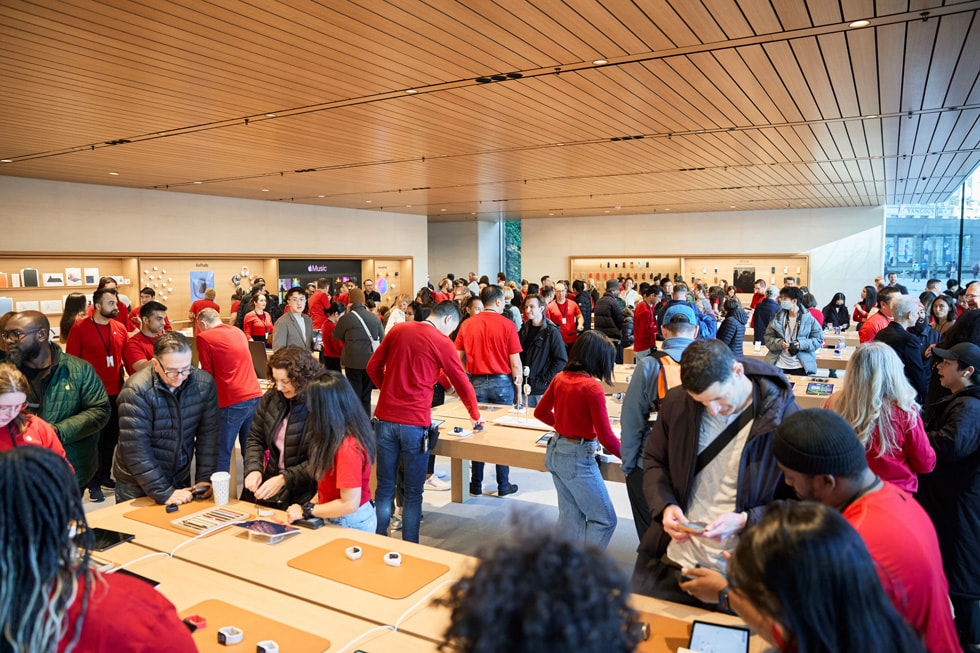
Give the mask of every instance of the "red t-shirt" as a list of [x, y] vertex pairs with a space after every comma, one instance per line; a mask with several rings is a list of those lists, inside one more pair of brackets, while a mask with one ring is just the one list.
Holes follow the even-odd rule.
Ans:
[[224, 408], [262, 395], [252, 362], [247, 339], [244, 333], [231, 325], [219, 324], [199, 334], [196, 341], [201, 368], [215, 378], [220, 408]]
[[[175, 608], [162, 594], [146, 582], [120, 574], [103, 574], [96, 572], [100, 578], [92, 584], [89, 594], [89, 601], [79, 637], [74, 650], [89, 653], [194, 653], [198, 650], [187, 627], [179, 617]], [[74, 636], [75, 626], [81, 609], [85, 582], [83, 578], [75, 601], [68, 608], [63, 626], [66, 633], [58, 647], [59, 653], [65, 650]]]
[[0, 452], [6, 451], [16, 446], [33, 445], [44, 447], [57, 453], [67, 460], [65, 451], [60, 440], [52, 426], [37, 416], [27, 415], [27, 423], [23, 431], [17, 437], [12, 434], [9, 423], [0, 428]]
[[237, 300], [232, 302], [231, 313], [233, 315], [237, 315], [241, 302], [240, 300]]
[[131, 375], [135, 373], [134, 364], [143, 360], [151, 360], [153, 357], [153, 350], [155, 339], [147, 336], [140, 331], [131, 336], [126, 343], [123, 350], [123, 360], [127, 374]]
[[[120, 301], [117, 305], [117, 314], [113, 319], [117, 321], [126, 328], [127, 332], [131, 329], [129, 317], [129, 307]], [[93, 304], [88, 306], [86, 317], [93, 317], [95, 308]], [[138, 316], [138, 308], [137, 310], [137, 318]]]
[[512, 321], [500, 314], [490, 310], [486, 310], [462, 322], [455, 343], [456, 349], [465, 353], [468, 373], [477, 375], [492, 374], [511, 374], [510, 354], [518, 354], [522, 351], [516, 327]]
[[256, 314], [253, 310], [245, 314], [243, 322], [243, 331], [248, 337], [265, 336], [272, 333], [273, 329], [271, 318], [268, 312], [264, 312], [260, 315]]
[[554, 428], [563, 437], [571, 438], [598, 439], [604, 448], [619, 457], [620, 453], [620, 442], [611, 429], [603, 387], [599, 381], [585, 374], [574, 372], [560, 372], [554, 378], [534, 410], [534, 417]]
[[943, 569], [936, 531], [926, 512], [911, 496], [886, 481], [884, 487], [855, 501], [842, 512], [843, 516], [860, 534], [874, 561], [883, 587], [897, 610], [924, 637], [926, 648], [931, 652], [960, 650], [948, 598], [948, 584]]
[[886, 326], [892, 320], [879, 311], [867, 319], [859, 330], [859, 340], [861, 344], [873, 341], [877, 333]]
[[656, 348], [657, 323], [655, 313], [645, 301], [640, 301], [637, 305], [634, 312], [634, 351], [639, 352], [645, 351]]
[[123, 366], [123, 350], [128, 339], [128, 334], [124, 327], [116, 320], [109, 320], [108, 324], [97, 325], [92, 317], [88, 317], [77, 323], [70, 331], [66, 345], [66, 353], [85, 359], [93, 366], [110, 396], [117, 395], [120, 391]]
[[342, 353], [343, 342], [332, 337], [332, 333], [336, 323], [326, 318], [322, 323], [321, 328], [323, 347], [323, 356], [331, 358], [340, 358]]
[[398, 323], [389, 331], [368, 363], [367, 371], [371, 379], [380, 390], [380, 395], [375, 411], [375, 417], [386, 421], [415, 426], [427, 426], [431, 424], [431, 405], [434, 384], [438, 382], [451, 385], [465, 405], [471, 418], [477, 419], [479, 415], [475, 392], [460, 362], [451, 340], [438, 331], [434, 325], [426, 321], [418, 322]]
[[344, 439], [337, 451], [332, 469], [328, 469], [318, 483], [318, 503], [323, 504], [340, 498], [340, 489], [348, 489], [361, 488], [361, 494], [359, 507], [372, 499], [370, 484], [372, 466], [366, 451], [358, 443], [355, 437], [349, 436]]
[[198, 299], [193, 302], [190, 307], [190, 312], [194, 315], [193, 326], [193, 331], [196, 337], [199, 331], [199, 327], [197, 321], [198, 314], [203, 310], [207, 308], [213, 309], [220, 314], [220, 306], [213, 301], [208, 299]]
[[436, 303], [444, 301], [452, 301], [454, 297], [454, 293], [451, 291], [449, 292], [439, 292], [435, 293], [435, 299]]
[[349, 293], [345, 292], [335, 297], [335, 301], [337, 301], [341, 303], [347, 307], [349, 298]]
[[[140, 310], [143, 306], [134, 306], [132, 311], [130, 314], [130, 324], [127, 325], [127, 329], [131, 329], [135, 328], [137, 330], [141, 329], [142, 325], [142, 320], [140, 314]], [[168, 331], [172, 330], [172, 326], [167, 316], [165, 316], [164, 329]]]
[[577, 303], [566, 298], [565, 304], [559, 304], [555, 301], [550, 302], [546, 308], [546, 317], [558, 326], [563, 340], [566, 344], [574, 343], [577, 337], [577, 327], [576, 316], [581, 316], [581, 311]]
[[309, 310], [309, 314], [312, 320], [312, 325], [314, 329], [320, 329], [323, 323], [326, 319], [325, 310], [329, 305], [331, 301], [329, 296], [323, 290], [316, 290], [310, 298], [308, 304]]

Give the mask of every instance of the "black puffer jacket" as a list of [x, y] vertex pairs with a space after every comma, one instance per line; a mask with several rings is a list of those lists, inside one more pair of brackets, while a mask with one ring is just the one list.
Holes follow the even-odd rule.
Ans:
[[[686, 512], [691, 501], [701, 420], [705, 408], [679, 385], [667, 391], [657, 420], [651, 429], [643, 455], [643, 490], [654, 519], [639, 548], [655, 559], [663, 556], [669, 540], [661, 524], [662, 513], [669, 504], [679, 505]], [[789, 381], [778, 368], [752, 359], [739, 358], [753, 387], [753, 404], [754, 416], [746, 443], [741, 453], [735, 501], [735, 512], [748, 511], [748, 524], [754, 524], [760, 520], [767, 504], [776, 498], [788, 498], [793, 494], [784, 482], [772, 451], [773, 432], [784, 419], [799, 410]]]
[[522, 364], [530, 368], [530, 373], [527, 381], [531, 386], [530, 395], [543, 395], [554, 376], [563, 369], [568, 359], [566, 349], [558, 327], [546, 317], [532, 342], [530, 338], [531, 321], [525, 321], [519, 332], [520, 343], [522, 348], [521, 357]]
[[624, 338], [622, 331], [624, 320], [622, 309], [619, 301], [613, 293], [607, 291], [598, 301], [595, 306], [594, 317], [594, 328], [602, 332], [611, 339], [620, 341]]
[[190, 479], [191, 460], [195, 458], [196, 466], [194, 479], [197, 483], [209, 481], [217, 466], [220, 426], [218, 397], [213, 376], [196, 367], [173, 393], [150, 364], [128, 378], [118, 396], [119, 426], [120, 430], [113, 471], [117, 482], [139, 489], [158, 503], [164, 503], [175, 490], [185, 486]]
[[936, 528], [945, 572], [949, 583], [950, 594], [980, 600], [980, 386], [972, 386], [931, 405], [928, 414], [934, 417], [926, 422], [927, 435], [936, 452], [937, 464], [931, 473], [920, 475], [917, 498], [930, 516]]
[[[260, 399], [255, 412], [244, 452], [244, 477], [255, 471], [261, 472], [263, 482], [279, 474], [279, 462], [282, 454], [273, 443], [276, 430], [289, 408], [289, 415], [284, 438], [284, 471], [285, 487], [269, 503], [279, 504], [304, 503], [312, 497], [317, 487], [308, 469], [309, 445], [303, 439], [308, 410], [306, 403], [300, 397], [289, 401], [276, 388], [271, 388]], [[246, 489], [243, 493], [243, 499], [254, 500]], [[264, 463], [265, 453], [268, 449], [269, 453], [268, 463]]]

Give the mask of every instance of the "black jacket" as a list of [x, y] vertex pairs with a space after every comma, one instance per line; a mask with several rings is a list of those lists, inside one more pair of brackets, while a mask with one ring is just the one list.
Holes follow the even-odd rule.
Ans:
[[936, 452], [937, 464], [932, 473], [920, 475], [917, 498], [929, 514], [936, 528], [945, 571], [952, 595], [976, 599], [980, 598], [980, 386], [975, 385], [942, 400], [930, 407], [935, 418], [925, 423], [927, 435]]
[[568, 359], [566, 349], [558, 327], [548, 319], [544, 318], [542, 326], [537, 332], [533, 340], [530, 339], [531, 322], [526, 320], [518, 333], [522, 349], [521, 356], [522, 365], [530, 368], [530, 373], [528, 378], [525, 382], [531, 385], [530, 395], [543, 395], [554, 376], [563, 369]]
[[[269, 503], [304, 503], [310, 499], [317, 488], [308, 468], [309, 445], [303, 439], [308, 410], [305, 400], [287, 400], [276, 388], [270, 388], [260, 399], [255, 411], [244, 453], [244, 477], [255, 471], [261, 472], [263, 482], [279, 474], [279, 460], [283, 457], [285, 486]], [[284, 440], [284, 452], [280, 452], [273, 443], [276, 430], [286, 413], [290, 407]], [[264, 463], [265, 451], [269, 452], [268, 462]], [[253, 499], [243, 492], [243, 498]]]
[[[643, 455], [643, 490], [654, 519], [639, 548], [655, 559], [663, 555], [670, 540], [661, 523], [663, 510], [670, 504], [678, 505], [686, 511], [691, 501], [701, 419], [705, 409], [703, 405], [693, 399], [683, 387], [677, 386], [667, 391], [659, 415], [650, 432]], [[798, 410], [789, 381], [778, 368], [752, 359], [738, 358], [753, 384], [753, 401], [754, 417], [746, 444], [740, 458], [735, 512], [748, 511], [748, 524], [754, 524], [760, 520], [767, 504], [776, 498], [789, 497], [791, 493], [785, 484], [772, 451], [773, 432], [784, 419]]]
[[822, 309], [822, 313], [824, 317], [824, 328], [841, 327], [842, 331], [850, 327], [850, 317], [847, 306], [843, 306], [837, 307], [829, 304]]
[[767, 297], [759, 302], [754, 310], [752, 320], [754, 342], [764, 342], [764, 336], [770, 322], [775, 315], [779, 312], [780, 308], [779, 304], [774, 300]]
[[622, 330], [624, 321], [623, 313], [619, 301], [613, 293], [607, 291], [598, 301], [595, 306], [594, 325], [595, 330], [601, 331], [611, 339], [616, 340], [622, 340], [623, 336]]
[[874, 340], [887, 344], [897, 353], [904, 366], [905, 375], [915, 390], [917, 403], [923, 403], [927, 394], [929, 379], [929, 371], [923, 359], [920, 338], [907, 330], [896, 322], [892, 321], [875, 335]]
[[128, 378], [118, 396], [119, 438], [112, 474], [118, 482], [141, 490], [158, 503], [164, 503], [175, 490], [186, 486], [190, 479], [191, 460], [195, 460], [196, 468], [194, 479], [198, 482], [209, 481], [217, 466], [220, 427], [218, 399], [214, 377], [198, 368], [193, 368], [190, 374], [173, 393], [150, 364]]
[[592, 329], [592, 311], [593, 313], [592, 299], [591, 295], [584, 291], [580, 293], [577, 293], [574, 299], [579, 307], [583, 317], [583, 331]]
[[725, 343], [737, 357], [743, 355], [743, 346], [745, 335], [745, 326], [748, 320], [748, 315], [744, 310], [738, 309], [733, 313], [727, 315], [719, 327], [716, 336], [717, 339]]

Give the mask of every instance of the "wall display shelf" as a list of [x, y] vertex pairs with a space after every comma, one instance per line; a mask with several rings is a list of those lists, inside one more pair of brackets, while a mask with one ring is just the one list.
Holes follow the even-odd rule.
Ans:
[[0, 315], [13, 310], [39, 310], [46, 315], [53, 324], [57, 324], [63, 309], [64, 298], [74, 292], [84, 293], [90, 299], [96, 289], [100, 276], [111, 276], [121, 280], [117, 289], [131, 301], [138, 303], [138, 291], [134, 292], [136, 280], [137, 257], [114, 257], [79, 255], [33, 254], [0, 255]]

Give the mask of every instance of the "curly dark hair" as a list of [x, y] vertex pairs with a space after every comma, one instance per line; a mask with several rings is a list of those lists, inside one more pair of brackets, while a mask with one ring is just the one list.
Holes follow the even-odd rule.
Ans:
[[296, 346], [282, 348], [274, 352], [267, 362], [267, 378], [274, 382], [273, 369], [284, 369], [295, 390], [297, 396], [303, 395], [308, 385], [320, 370], [318, 363], [308, 351]]
[[437, 602], [452, 609], [451, 622], [439, 650], [472, 653], [501, 653], [577, 651], [583, 653], [615, 653], [632, 651], [638, 643], [627, 627], [638, 617], [628, 605], [629, 584], [612, 559], [595, 547], [587, 547], [547, 533], [535, 533], [499, 547], [488, 555], [470, 577], [462, 579], [453, 586], [448, 597]]

